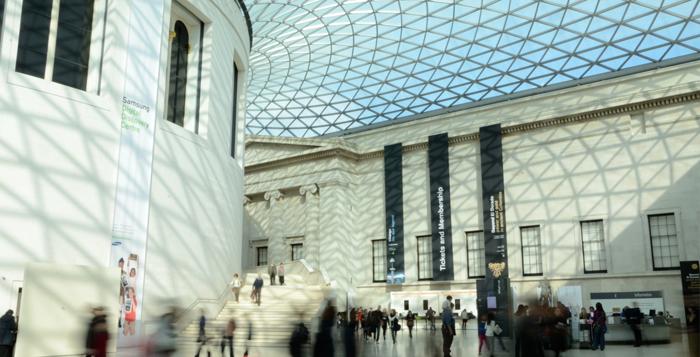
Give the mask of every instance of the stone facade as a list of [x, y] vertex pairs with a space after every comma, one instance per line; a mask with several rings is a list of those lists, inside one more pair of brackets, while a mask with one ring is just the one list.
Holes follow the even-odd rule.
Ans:
[[[647, 215], [673, 212], [676, 224], [680, 260], [698, 259], [700, 255], [700, 203], [700, 91], [700, 64], [691, 63], [424, 119], [387, 125], [338, 137], [307, 139], [277, 139], [250, 137], [246, 140], [247, 156], [261, 159], [246, 165], [247, 218], [244, 238], [253, 248], [255, 242], [266, 242], [272, 261], [290, 260], [286, 239], [303, 239], [306, 258], [363, 306], [389, 303], [390, 292], [403, 291], [475, 289], [475, 279], [468, 277], [466, 233], [483, 229], [478, 127], [498, 123], [503, 127], [503, 151], [509, 266], [516, 303], [535, 295], [539, 286], [549, 285], [555, 294], [559, 286], [581, 285], [584, 306], [590, 306], [590, 292], [663, 290], [666, 308], [675, 316], [682, 315], [679, 270], [654, 270]], [[450, 282], [418, 281], [416, 236], [430, 235], [430, 212], [427, 149], [427, 136], [447, 132], [450, 138], [451, 215], [455, 280]], [[372, 281], [372, 240], [385, 239], [383, 146], [403, 142], [404, 242], [407, 282], [400, 287]], [[580, 221], [603, 220], [606, 273], [590, 274], [584, 273]], [[523, 275], [520, 227], [534, 225], [540, 227], [542, 276]], [[252, 248], [245, 264], [255, 265]], [[311, 194], [302, 188], [310, 185], [319, 187]], [[270, 200], [268, 191], [282, 192]], [[288, 150], [284, 147], [308, 147], [304, 150]]]

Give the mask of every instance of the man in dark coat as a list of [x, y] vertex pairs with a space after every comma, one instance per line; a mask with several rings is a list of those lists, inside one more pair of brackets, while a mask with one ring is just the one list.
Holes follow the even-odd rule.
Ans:
[[0, 357], [9, 357], [11, 353], [17, 331], [17, 325], [12, 310], [8, 310], [0, 319]]

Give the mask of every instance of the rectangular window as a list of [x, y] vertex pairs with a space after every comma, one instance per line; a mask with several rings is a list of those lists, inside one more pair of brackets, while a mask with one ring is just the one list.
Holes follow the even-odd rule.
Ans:
[[231, 148], [231, 157], [235, 158], [236, 138], [237, 117], [238, 109], [237, 105], [238, 103], [238, 90], [239, 72], [237, 64], [234, 61], [233, 70], [233, 104], [232, 125]]
[[268, 263], [268, 256], [267, 258], [268, 248], [266, 247], [258, 247], [256, 248], [257, 254], [257, 265], [260, 266], [266, 266]]
[[405, 311], [409, 310], [409, 302], [408, 300], [404, 300], [404, 305], [403, 303], [404, 308], [404, 312]]
[[381, 240], [372, 240], [372, 256], [373, 278], [373, 282], [386, 282], [387, 276], [387, 272], [386, 261], [387, 257], [386, 248], [387, 250], [386, 244], [387, 244], [385, 239]]
[[474, 231], [472, 232], [466, 232], [467, 242], [467, 260], [468, 278], [483, 278], [485, 275], [485, 253], [483, 231]]
[[607, 273], [606, 253], [603, 224], [603, 220], [592, 220], [590, 221], [580, 221], [582, 240], [584, 267], [584, 273]]
[[303, 253], [303, 244], [301, 243], [291, 244], [291, 255], [292, 261], [296, 261], [301, 259], [304, 258]]
[[680, 266], [679, 261], [680, 260], [675, 218], [674, 213], [668, 214], [648, 215], [648, 220], [651, 243], [652, 251], [652, 260], [654, 270], [666, 270], [679, 269]]
[[433, 276], [432, 265], [432, 236], [418, 236], [417, 239], [418, 273], [418, 280], [431, 280]]
[[542, 275], [541, 247], [540, 226], [529, 226], [527, 227], [520, 227], [522, 254], [522, 260], [523, 276], [535, 276]]
[[87, 86], [94, 4], [93, 0], [50, 1], [46, 0], [23, 0], [16, 64], [16, 71], [25, 74], [54, 81], [78, 89], [85, 90]]
[[461, 310], [461, 300], [459, 299], [455, 299], [454, 304], [454, 309], [457, 310]]

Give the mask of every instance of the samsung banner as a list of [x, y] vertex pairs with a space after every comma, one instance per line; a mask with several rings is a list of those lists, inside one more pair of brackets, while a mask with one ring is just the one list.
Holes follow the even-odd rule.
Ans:
[[485, 127], [479, 129], [482, 189], [485, 259], [485, 279], [481, 284], [477, 284], [478, 298], [483, 307], [495, 312], [503, 330], [509, 333], [507, 323], [509, 319], [509, 291], [508, 270], [505, 211], [501, 137], [501, 128], [499, 124]]
[[133, 0], [129, 2], [130, 14], [128, 31], [125, 35], [128, 40], [125, 51], [127, 55], [124, 74], [125, 80], [120, 113], [121, 133], [112, 234], [111, 265], [121, 268], [120, 288], [119, 345], [129, 345], [136, 341], [142, 332], [142, 313], [144, 277], [143, 269], [146, 249], [150, 191], [156, 116], [156, 107], [160, 67], [159, 61], [162, 36], [162, 22], [153, 19], [164, 19], [164, 8], [162, 0], [147, 1]]
[[385, 146], [384, 151], [385, 181], [385, 197], [387, 244], [387, 284], [400, 284], [405, 282], [403, 239], [403, 201], [402, 178], [402, 144], [397, 144]]
[[446, 133], [430, 136], [428, 142], [428, 153], [429, 167], [432, 240], [433, 280], [444, 281], [454, 279], [452, 251], [451, 224], [450, 193], [449, 159], [448, 146], [448, 135]]

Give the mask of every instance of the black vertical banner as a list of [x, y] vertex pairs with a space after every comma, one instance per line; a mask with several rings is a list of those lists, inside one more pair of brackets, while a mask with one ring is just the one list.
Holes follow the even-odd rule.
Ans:
[[694, 261], [680, 261], [682, 288], [687, 328], [689, 334], [696, 334], [693, 338], [698, 339], [697, 333], [700, 333], [700, 262], [696, 260]]
[[485, 278], [483, 284], [477, 286], [477, 299], [485, 305], [488, 310], [495, 312], [502, 328], [509, 334], [508, 321], [510, 307], [509, 294], [508, 270], [504, 190], [503, 166], [502, 161], [501, 128], [498, 124], [480, 128], [479, 132], [480, 140], [480, 150], [482, 189], [485, 250]]
[[402, 171], [402, 144], [397, 144], [385, 146], [384, 151], [385, 185], [385, 201], [387, 244], [387, 284], [400, 284], [405, 282], [404, 259], [403, 208]]
[[448, 135], [445, 133], [431, 136], [428, 141], [428, 152], [429, 168], [432, 235], [433, 280], [445, 281], [454, 279], [452, 250], [451, 225], [450, 190]]

